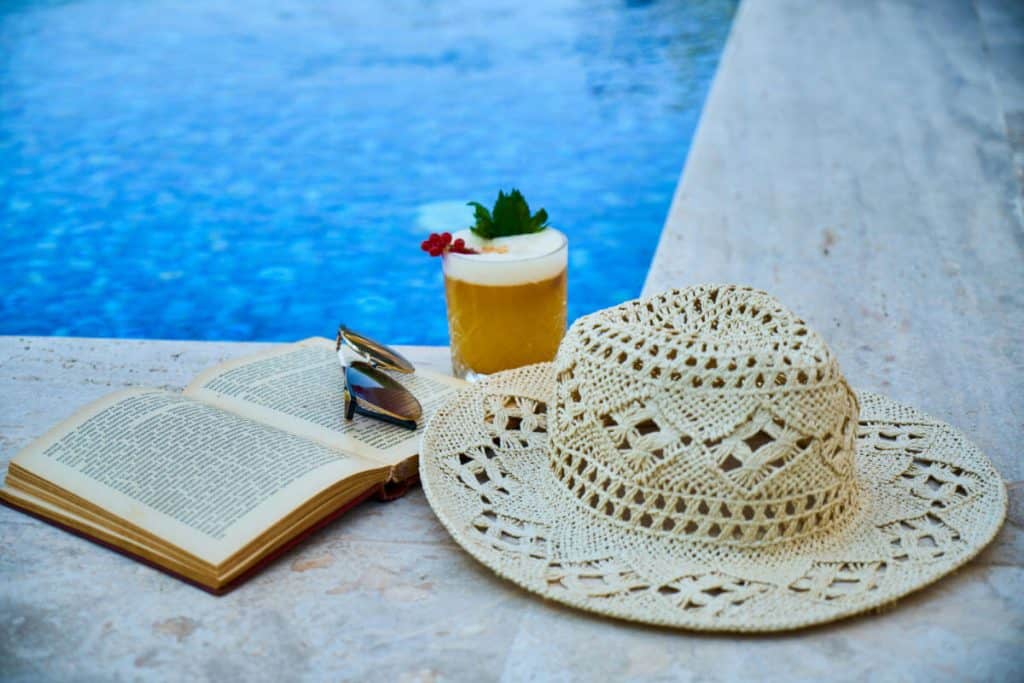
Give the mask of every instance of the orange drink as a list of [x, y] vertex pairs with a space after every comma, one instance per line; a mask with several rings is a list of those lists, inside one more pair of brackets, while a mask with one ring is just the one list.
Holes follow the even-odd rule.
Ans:
[[444, 273], [453, 369], [458, 376], [471, 378], [533, 363], [553, 360], [566, 327], [567, 275], [567, 239], [561, 232], [547, 227], [542, 232], [483, 240], [467, 230], [454, 234], [479, 254], [446, 253], [444, 257]]

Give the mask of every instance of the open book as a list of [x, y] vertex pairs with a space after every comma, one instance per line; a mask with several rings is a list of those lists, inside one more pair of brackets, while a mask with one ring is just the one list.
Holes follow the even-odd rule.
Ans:
[[300, 536], [375, 493], [399, 495], [416, 476], [416, 454], [423, 424], [463, 382], [425, 369], [397, 378], [423, 405], [423, 418], [416, 432], [365, 417], [344, 421], [344, 376], [331, 340], [314, 338], [267, 352], [230, 361], [203, 372], [182, 393], [145, 389], [123, 390], [89, 405], [17, 454], [10, 463], [0, 498], [8, 504], [127, 553], [214, 592], [223, 592], [263, 561], [287, 547]]

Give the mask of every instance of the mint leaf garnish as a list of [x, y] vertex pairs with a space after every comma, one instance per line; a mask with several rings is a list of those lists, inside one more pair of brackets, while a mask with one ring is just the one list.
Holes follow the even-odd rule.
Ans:
[[490, 211], [478, 202], [469, 202], [468, 205], [474, 207], [474, 218], [476, 222], [475, 226], [471, 228], [473, 232], [483, 237], [488, 237], [495, 231], [493, 220]]
[[514, 188], [508, 195], [501, 190], [491, 211], [476, 201], [467, 203], [474, 208], [475, 225], [471, 227], [472, 232], [481, 238], [488, 239], [540, 232], [547, 227], [548, 216], [543, 208], [531, 215], [528, 204], [520, 191]]

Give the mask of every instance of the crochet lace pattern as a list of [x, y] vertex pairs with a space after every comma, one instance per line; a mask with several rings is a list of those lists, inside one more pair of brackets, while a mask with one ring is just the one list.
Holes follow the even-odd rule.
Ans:
[[869, 610], [928, 584], [967, 561], [992, 539], [1006, 514], [1006, 490], [995, 468], [959, 431], [877, 394], [854, 394], [824, 340], [768, 294], [744, 287], [705, 285], [629, 302], [579, 319], [566, 334], [555, 362], [500, 373], [460, 394], [436, 414], [425, 432], [421, 452], [421, 477], [431, 505], [454, 538], [481, 562], [527, 589], [572, 606], [630, 620], [704, 630], [761, 631], [796, 628]]

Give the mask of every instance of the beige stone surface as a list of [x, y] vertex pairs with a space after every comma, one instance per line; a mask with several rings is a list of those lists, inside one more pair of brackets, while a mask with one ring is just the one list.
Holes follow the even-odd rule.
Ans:
[[[707, 636], [615, 622], [543, 602], [492, 575], [453, 543], [434, 517], [419, 489], [397, 502], [365, 504], [313, 536], [232, 593], [219, 598], [7, 508], [0, 508], [0, 678], [7, 680], [127, 679], [164, 680], [403, 680], [407, 681], [566, 680], [862, 680], [867, 676], [913, 680], [1019, 678], [1024, 672], [1021, 656], [1024, 543], [1018, 521], [1007, 525], [995, 544], [962, 571], [881, 613], [789, 635], [766, 637]], [[78, 406], [118, 388], [138, 385], [180, 388], [202, 367], [267, 346], [254, 344], [0, 337], [0, 461], [5, 462], [21, 447]], [[446, 369], [446, 348], [404, 348], [418, 365]], [[1021, 520], [1021, 497], [1017, 491], [1015, 519]]]
[[[1019, 193], [993, 66], [974, 2], [942, 0], [924, 6], [907, 2], [814, 3], [801, 0], [751, 0], [741, 4], [645, 286], [645, 293], [703, 282], [737, 282], [768, 290], [825, 336], [854, 388], [884, 393], [958, 426], [973, 437], [1009, 481], [1024, 481], [1024, 462], [1017, 447], [1024, 425], [1024, 228], [1014, 202]], [[1024, 34], [1024, 13], [1017, 29]]]

